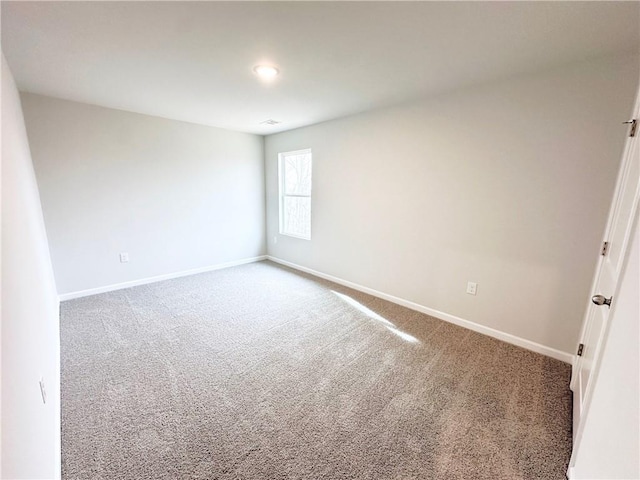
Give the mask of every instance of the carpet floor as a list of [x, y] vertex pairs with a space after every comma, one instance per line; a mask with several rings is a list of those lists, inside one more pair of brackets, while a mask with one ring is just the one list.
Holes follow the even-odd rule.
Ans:
[[571, 397], [568, 365], [356, 291], [266, 262], [262, 262], [63, 302], [61, 307], [62, 413], [62, 464], [64, 480], [89, 479], [486, 479], [564, 479], [571, 449]]

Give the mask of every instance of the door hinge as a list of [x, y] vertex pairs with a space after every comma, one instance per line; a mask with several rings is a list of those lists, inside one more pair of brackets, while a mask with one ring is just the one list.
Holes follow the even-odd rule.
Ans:
[[582, 356], [584, 348], [584, 344], [580, 343], [578, 347], [577, 356]]
[[629, 133], [629, 137], [635, 137], [637, 126], [637, 119], [632, 119], [630, 120], [622, 123], [626, 124], [630, 124], [631, 126]]
[[605, 257], [608, 252], [609, 248], [609, 242], [605, 241], [602, 246], [601, 251], [601, 255]]

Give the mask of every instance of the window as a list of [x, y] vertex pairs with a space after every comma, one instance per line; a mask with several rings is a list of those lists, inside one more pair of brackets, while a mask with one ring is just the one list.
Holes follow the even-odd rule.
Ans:
[[279, 158], [280, 233], [282, 234], [310, 240], [311, 236], [311, 200], [312, 158], [311, 149], [280, 153]]

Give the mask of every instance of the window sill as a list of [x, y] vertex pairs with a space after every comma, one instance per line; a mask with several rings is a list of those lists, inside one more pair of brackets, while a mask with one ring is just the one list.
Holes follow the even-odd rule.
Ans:
[[299, 239], [303, 240], [307, 240], [309, 241], [311, 240], [311, 236], [307, 237], [293, 234], [280, 232], [279, 234], [283, 236], [285, 236]]

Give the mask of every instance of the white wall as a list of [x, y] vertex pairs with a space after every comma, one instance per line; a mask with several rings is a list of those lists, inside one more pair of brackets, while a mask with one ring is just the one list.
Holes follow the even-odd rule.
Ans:
[[[1, 393], [2, 479], [50, 479], [60, 477], [59, 315], [57, 295], [49, 254], [39, 195], [30, 154], [18, 92], [8, 66], [3, 55], [2, 62], [2, 279], [1, 287], [2, 303], [2, 352]], [[40, 377], [44, 379], [47, 392], [47, 404], [43, 403], [39, 388]]]
[[[591, 62], [447, 94], [424, 101], [340, 119], [267, 137], [265, 142], [267, 194], [267, 236], [270, 255], [517, 336], [565, 352], [574, 352], [627, 129], [622, 124], [631, 111], [638, 67], [637, 57], [623, 57]], [[312, 241], [278, 235], [277, 153], [305, 148], [313, 149]], [[467, 281], [479, 282], [477, 297], [465, 294]]]
[[638, 302], [638, 293], [640, 289], [640, 234], [636, 220], [635, 233], [632, 237], [629, 254], [610, 318], [610, 328], [604, 347], [600, 368], [598, 372], [591, 402], [587, 413], [583, 435], [577, 452], [572, 477], [576, 479], [636, 479], [640, 478], [640, 345], [640, 306]]
[[[153, 117], [30, 94], [22, 94], [25, 118], [41, 197], [55, 275], [59, 293], [73, 292], [229, 262], [265, 254], [264, 226], [265, 216], [263, 137]], [[130, 264], [119, 263], [119, 252], [129, 252]]]

